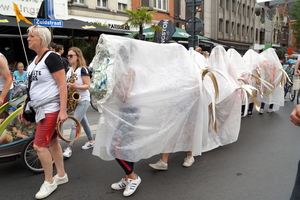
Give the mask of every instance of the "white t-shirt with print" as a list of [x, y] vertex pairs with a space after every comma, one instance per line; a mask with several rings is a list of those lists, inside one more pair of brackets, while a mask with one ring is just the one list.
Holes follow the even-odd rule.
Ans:
[[[46, 100], [55, 96], [59, 95], [59, 88], [57, 83], [52, 74], [53, 73], [62, 69], [64, 69], [61, 59], [55, 52], [48, 51], [36, 66], [35, 61], [36, 63], [36, 56], [33, 62], [28, 66], [27, 73], [27, 77], [28, 81], [31, 74], [32, 74], [32, 80], [30, 88], [30, 96], [31, 100], [35, 103]], [[45, 113], [52, 113], [60, 110], [60, 103], [49, 103], [42, 106]]]

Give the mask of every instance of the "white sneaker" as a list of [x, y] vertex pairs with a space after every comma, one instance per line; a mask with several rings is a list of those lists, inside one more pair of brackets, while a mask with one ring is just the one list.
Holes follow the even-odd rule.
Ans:
[[70, 148], [66, 148], [64, 152], [63, 151], [63, 156], [67, 158], [71, 157], [72, 153], [72, 150]]
[[192, 156], [187, 156], [184, 160], [183, 166], [186, 167], [190, 167], [195, 161], [194, 157]]
[[264, 113], [264, 109], [261, 108], [259, 111], [259, 114], [263, 114]]
[[274, 112], [274, 110], [269, 108], [267, 112], [270, 113]]
[[117, 190], [125, 189], [128, 183], [123, 177], [119, 182], [115, 183], [114, 182], [111, 186], [112, 189]]
[[83, 151], [84, 150], [87, 150], [94, 147], [95, 142], [92, 142], [92, 143], [88, 141], [89, 142], [86, 142], [84, 146], [82, 146]]
[[153, 164], [149, 164], [150, 167], [157, 170], [167, 170], [168, 169], [168, 165], [169, 164], [165, 163], [160, 159], [157, 163]]
[[57, 187], [57, 185], [55, 181], [51, 184], [49, 182], [45, 181], [44, 182], [40, 188], [40, 190], [36, 193], [35, 198], [38, 199], [42, 199], [48, 197]]
[[137, 175], [136, 174], [136, 178], [135, 180], [131, 179], [128, 178], [127, 185], [123, 193], [123, 196], [129, 196], [133, 194], [134, 193], [141, 182], [141, 178]]
[[59, 185], [64, 184], [68, 182], [68, 177], [66, 173], [63, 177], [59, 177], [57, 173], [53, 178], [57, 185]]

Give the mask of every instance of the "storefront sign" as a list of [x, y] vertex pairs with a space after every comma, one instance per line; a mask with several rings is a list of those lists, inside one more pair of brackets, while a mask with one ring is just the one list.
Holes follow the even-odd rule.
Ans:
[[[20, 11], [24, 17], [36, 18], [41, 4], [43, 0], [1, 0], [0, 3], [0, 12], [2, 15], [15, 16], [14, 8], [13, 6], [13, 2], [17, 4], [20, 10]], [[67, 0], [53, 0], [54, 2], [55, 18], [58, 19], [66, 19], [68, 15], [67, 10]]]

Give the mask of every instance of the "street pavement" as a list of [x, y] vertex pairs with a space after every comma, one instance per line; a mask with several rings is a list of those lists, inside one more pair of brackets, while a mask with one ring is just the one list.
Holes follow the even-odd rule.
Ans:
[[[255, 110], [252, 118], [248, 117], [242, 118], [240, 134], [237, 142], [218, 148], [195, 157], [195, 162], [189, 169], [182, 166], [186, 153], [182, 152], [171, 154], [169, 160], [169, 167], [167, 171], [155, 171], [148, 166], [149, 163], [154, 163], [160, 159], [160, 155], [153, 156], [152, 158], [139, 161], [135, 166], [135, 172], [140, 175], [142, 182], [135, 194], [127, 198], [134, 200], [249, 200], [288, 200], [292, 190], [296, 174], [297, 164], [300, 157], [300, 128], [293, 125], [290, 121], [289, 115], [296, 104], [287, 100], [278, 112], [260, 115]], [[73, 156], [65, 161], [65, 167], [69, 177], [69, 183], [60, 186], [46, 200], [111, 200], [126, 199], [122, 195], [122, 191], [115, 191], [110, 189], [110, 185], [124, 177], [124, 172], [116, 161], [104, 161], [97, 157], [92, 155], [92, 150], [81, 150], [81, 146], [87, 141], [84, 135], [77, 140], [73, 152]], [[43, 174], [32, 174], [23, 167], [19, 158], [17, 161], [0, 164], [0, 199], [19, 200], [32, 200], [43, 181]], [[99, 113], [89, 108], [87, 115], [94, 132], [96, 132]], [[62, 146], [66, 148], [66, 143], [62, 142]]]

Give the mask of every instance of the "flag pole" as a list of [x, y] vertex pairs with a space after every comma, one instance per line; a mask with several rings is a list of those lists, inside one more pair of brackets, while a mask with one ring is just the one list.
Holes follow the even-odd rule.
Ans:
[[20, 35], [21, 40], [23, 48], [23, 49], [25, 56], [27, 64], [28, 67], [29, 64], [26, 51], [25, 48], [25, 47], [22, 36], [19, 24], [19, 22], [17, 22]]
[[18, 27], [19, 32], [22, 44], [25, 56], [27, 64], [28, 67], [29, 64], [25, 48], [22, 36], [20, 27], [19, 22], [21, 20], [22, 20], [29, 24], [32, 24], [32, 22], [28, 21], [21, 13], [17, 5], [18, 4], [16, 4], [13, 2], [12, 1], [14, 9], [16, 16], [16, 20]]

